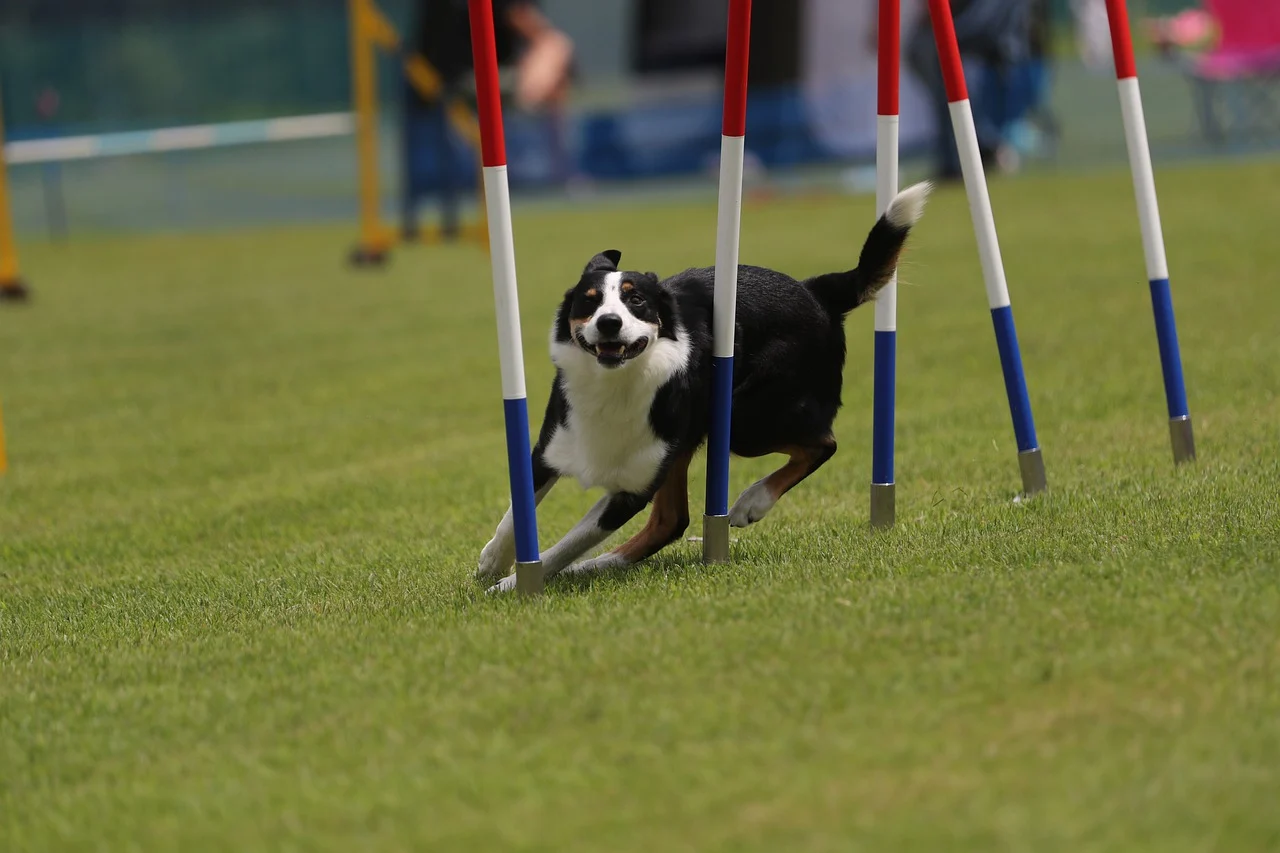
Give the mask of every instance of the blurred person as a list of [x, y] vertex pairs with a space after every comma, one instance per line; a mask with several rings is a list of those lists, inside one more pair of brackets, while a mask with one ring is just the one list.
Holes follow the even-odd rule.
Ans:
[[1057, 124], [1047, 107], [1047, 99], [1050, 75], [1052, 30], [1052, 10], [1050, 0], [1029, 0], [1031, 9], [1027, 57], [1006, 69], [983, 68], [980, 103], [974, 107], [983, 109], [989, 121], [997, 127], [1001, 137], [1020, 157], [1041, 153], [1044, 135], [1057, 136]]
[[[989, 103], [992, 98], [1003, 98], [1012, 69], [1031, 58], [1032, 0], [952, 0], [951, 5], [957, 42], [962, 59], [980, 61], [986, 74], [994, 75], [992, 85], [973, 87], [981, 102], [973, 104], [979, 148], [984, 165], [1011, 171], [1017, 168], [1018, 154], [1003, 136], [1000, 120], [1002, 105]], [[907, 41], [906, 61], [928, 92], [933, 103], [938, 130], [936, 148], [935, 179], [941, 182], [961, 180], [962, 174], [944, 81], [929, 14], [925, 9], [919, 16]]]
[[[572, 41], [549, 21], [539, 8], [537, 0], [492, 0], [497, 58], [503, 81], [514, 75], [513, 95], [516, 106], [522, 110], [547, 113], [556, 179], [565, 184], [573, 174], [565, 132], [565, 113], [573, 68], [574, 50]], [[426, 119], [427, 140], [439, 162], [443, 211], [442, 232], [447, 239], [457, 238], [459, 178], [445, 108], [448, 102], [460, 95], [474, 105], [473, 61], [467, 0], [417, 0], [415, 7], [415, 38], [412, 47], [440, 73], [444, 86], [439, 99], [424, 99], [412, 86], [408, 86], [408, 113], [419, 112]], [[408, 237], [416, 236], [417, 226], [413, 200], [406, 197], [404, 229]]]
[[1109, 19], [1105, 0], [1070, 0], [1070, 8], [1075, 22], [1077, 46], [1082, 63], [1092, 72], [1103, 73], [1112, 70], [1112, 47], [1110, 37]]

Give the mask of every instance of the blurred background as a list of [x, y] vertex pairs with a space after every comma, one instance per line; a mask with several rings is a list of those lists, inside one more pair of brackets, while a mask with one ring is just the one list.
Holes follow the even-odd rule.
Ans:
[[[359, 190], [351, 71], [353, 5], [344, 0], [6, 0], [0, 7], [0, 85], [17, 232], [58, 238], [79, 233], [199, 228], [356, 218]], [[715, 175], [727, 0], [539, 0], [543, 20], [572, 43], [571, 79], [563, 95], [523, 110], [514, 88], [507, 120], [512, 183], [522, 204], [709, 191]], [[870, 192], [875, 132], [875, 0], [755, 0], [747, 138], [750, 178], [756, 188], [823, 187]], [[1102, 0], [995, 0], [994, 5], [1025, 9], [1020, 47], [993, 63], [981, 48], [966, 57], [975, 107], [998, 134], [989, 162], [1004, 173], [1079, 169], [1125, 162]], [[1130, 0], [1146, 114], [1155, 160], [1249, 155], [1280, 145], [1276, 72], [1201, 67], [1225, 33], [1213, 15], [1244, 18], [1260, 56], [1280, 45], [1278, 0]], [[386, 221], [407, 233], [440, 217], [442, 191], [474, 210], [475, 163], [461, 122], [441, 134], [439, 103], [412, 83], [404, 71], [409, 54], [446, 50], [423, 33], [453, 0], [376, 0], [370, 3], [399, 36], [399, 48], [376, 50], [377, 199]], [[934, 155], [936, 111], [910, 57], [923, 0], [903, 0], [902, 148], [908, 170], [946, 172]], [[515, 63], [527, 44], [516, 31], [511, 55]], [[467, 71], [451, 80], [464, 102]]]

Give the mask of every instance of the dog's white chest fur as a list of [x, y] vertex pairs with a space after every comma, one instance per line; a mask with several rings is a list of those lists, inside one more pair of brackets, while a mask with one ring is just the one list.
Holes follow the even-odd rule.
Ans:
[[653, 482], [670, 447], [653, 433], [649, 412], [659, 388], [687, 365], [690, 344], [679, 334], [678, 340], [658, 339], [642, 357], [618, 369], [609, 370], [599, 366], [594, 358], [573, 344], [552, 343], [552, 360], [562, 372], [564, 393], [568, 404], [567, 422], [557, 427], [545, 449], [544, 459], [554, 470], [578, 480], [586, 488], [599, 487], [611, 492], [643, 493]]

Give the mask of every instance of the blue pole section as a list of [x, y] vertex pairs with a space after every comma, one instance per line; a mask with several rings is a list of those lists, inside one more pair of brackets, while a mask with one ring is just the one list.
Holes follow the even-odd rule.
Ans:
[[873, 455], [872, 484], [890, 484], [894, 482], [895, 385], [896, 363], [896, 331], [881, 331], [877, 330], [874, 339], [874, 366]]
[[1038, 449], [1038, 444], [1011, 306], [1006, 305], [991, 310], [995, 334], [1019, 453]]
[[1150, 281], [1150, 290], [1168, 411], [1170, 419], [1189, 417], [1189, 407], [1184, 380], [1169, 279], [1158, 279]]
[[712, 358], [712, 401], [711, 424], [708, 440], [708, 459], [705, 512], [710, 516], [725, 516], [728, 512], [730, 451], [730, 431], [732, 403], [733, 356]]
[[527, 400], [523, 398], [504, 399], [504, 409], [513, 522], [515, 530], [517, 561], [521, 563], [534, 563], [540, 559], [539, 552], [531, 459], [531, 449], [528, 428]]

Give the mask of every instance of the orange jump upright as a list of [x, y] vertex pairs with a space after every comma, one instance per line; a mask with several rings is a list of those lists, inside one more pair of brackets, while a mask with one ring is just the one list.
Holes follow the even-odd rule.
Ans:
[[[409, 82], [424, 97], [438, 97], [443, 89], [443, 82], [435, 68], [422, 57], [406, 50], [398, 33], [372, 0], [348, 0], [354, 125], [356, 137], [359, 187], [359, 238], [349, 257], [354, 266], [382, 265], [395, 241], [392, 231], [381, 222], [378, 156], [377, 50], [397, 57]], [[463, 102], [448, 104], [448, 114], [451, 126], [478, 151], [480, 136], [476, 116]], [[462, 228], [462, 236], [487, 244], [488, 232], [481, 203], [481, 222]], [[424, 243], [439, 240], [438, 230], [427, 229], [421, 238]], [[483, 185], [478, 176], [478, 188], [483, 194]]]
[[[4, 133], [2, 104], [0, 104], [0, 301], [21, 301], [27, 298], [28, 292], [19, 272], [7, 180], [7, 168], [4, 156]], [[0, 443], [0, 463], [4, 444]]]

